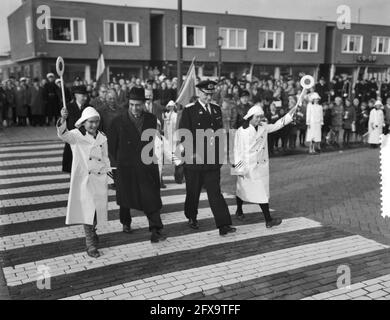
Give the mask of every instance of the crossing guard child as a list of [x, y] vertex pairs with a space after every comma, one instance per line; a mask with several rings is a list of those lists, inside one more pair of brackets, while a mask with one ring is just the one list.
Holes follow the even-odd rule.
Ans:
[[66, 126], [66, 120], [68, 116], [68, 112], [64, 107], [61, 111], [61, 117], [58, 121], [57, 126], [57, 133], [59, 138], [70, 145], [73, 153], [72, 167], [66, 219], [66, 225], [83, 224], [86, 238], [86, 249], [89, 256], [97, 259], [100, 255], [97, 247], [98, 241], [98, 237], [96, 233], [96, 225], [101, 223], [107, 221], [108, 199], [108, 178], [107, 174], [110, 170], [110, 162], [108, 156], [107, 138], [103, 133], [97, 130], [100, 120], [99, 114], [93, 107], [87, 107], [83, 111], [80, 119], [76, 122], [75, 127], [78, 128], [69, 131]]

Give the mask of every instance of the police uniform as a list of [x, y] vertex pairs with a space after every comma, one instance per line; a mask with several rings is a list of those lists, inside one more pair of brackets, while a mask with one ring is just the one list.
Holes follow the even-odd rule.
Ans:
[[[186, 185], [185, 215], [189, 220], [189, 226], [195, 229], [198, 229], [197, 219], [199, 199], [202, 187], [206, 188], [210, 206], [215, 219], [216, 225], [220, 230], [221, 236], [236, 229], [229, 227], [232, 223], [229, 211], [226, 203], [221, 193], [220, 184], [220, 169], [224, 159], [220, 159], [219, 154], [219, 144], [224, 142], [215, 137], [205, 140], [203, 153], [196, 148], [196, 130], [205, 130], [210, 129], [216, 131], [222, 128], [222, 113], [219, 106], [211, 103], [207, 105], [203, 104], [199, 99], [196, 102], [187, 106], [183, 111], [179, 126], [180, 129], [186, 129], [191, 131], [193, 139], [193, 151], [191, 155], [186, 154], [185, 159], [192, 159], [192, 163], [188, 160], [184, 165], [184, 172]], [[205, 93], [211, 94], [214, 92], [215, 82], [211, 81], [202, 81], [196, 87]], [[207, 152], [208, 147], [215, 152], [215, 162]]]

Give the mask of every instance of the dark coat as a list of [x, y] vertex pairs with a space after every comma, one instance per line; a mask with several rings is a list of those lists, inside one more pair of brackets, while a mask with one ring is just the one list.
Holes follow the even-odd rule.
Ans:
[[[203, 130], [212, 129], [214, 132], [223, 128], [221, 108], [218, 105], [210, 104], [211, 111], [211, 115], [206, 111], [200, 103], [197, 100], [195, 103], [185, 108], [184, 107], [179, 126], [180, 129], [187, 129], [191, 131], [193, 139], [193, 151], [192, 155], [186, 155], [187, 158], [192, 156], [192, 164], [185, 164], [186, 169], [202, 171], [215, 170], [219, 170], [223, 163], [224, 159], [220, 159], [219, 154], [219, 147], [220, 143], [225, 143], [216, 136], [211, 146], [211, 139], [207, 139], [204, 144], [203, 157], [200, 152], [197, 152], [196, 145], [196, 130]], [[208, 144], [210, 144], [210, 150], [213, 150], [215, 155], [215, 160], [214, 164], [208, 164], [207, 155]], [[183, 143], [184, 138], [182, 140]]]
[[25, 87], [21, 86], [20, 88], [16, 90], [15, 96], [16, 104], [16, 115], [19, 117], [27, 117], [28, 113], [28, 89]]
[[[131, 120], [127, 110], [125, 110], [113, 120], [107, 136], [108, 140], [108, 147], [112, 166], [117, 167], [116, 180], [116, 196], [118, 205], [127, 208], [141, 210], [148, 214], [161, 209], [162, 205], [160, 193], [160, 179], [158, 163], [146, 164], [142, 161], [141, 156], [143, 148], [151, 142], [149, 141], [141, 141], [141, 135]], [[154, 115], [144, 112], [143, 114], [144, 118], [142, 131], [157, 128], [157, 119]]]
[[29, 88], [29, 96], [30, 100], [29, 104], [31, 108], [31, 115], [35, 116], [43, 116], [45, 113], [45, 107], [43, 99], [43, 89], [40, 87], [37, 89], [33, 86]]
[[[67, 105], [68, 114], [67, 123], [67, 129], [70, 130], [75, 129], [75, 124], [80, 117], [81, 117], [82, 111], [84, 108], [83, 106], [80, 111], [80, 109], [75, 101], [73, 101]], [[70, 145], [66, 143], [64, 147], [62, 166], [62, 171], [65, 172], [69, 173], [71, 172], [72, 164], [72, 159], [73, 159]]]
[[58, 116], [60, 115], [61, 105], [61, 99], [58, 92], [58, 87], [55, 83], [49, 82], [45, 84], [43, 92], [43, 97], [45, 104], [45, 114], [48, 116]]
[[354, 106], [344, 107], [343, 118], [343, 129], [351, 130], [352, 128], [352, 123], [356, 121], [356, 112]]

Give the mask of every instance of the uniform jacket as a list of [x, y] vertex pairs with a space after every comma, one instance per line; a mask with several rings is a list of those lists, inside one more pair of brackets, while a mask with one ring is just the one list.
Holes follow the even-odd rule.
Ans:
[[33, 86], [29, 88], [29, 97], [30, 99], [29, 104], [31, 108], [31, 114], [34, 115], [44, 115], [45, 109], [43, 98], [43, 89], [40, 87], [37, 89]]
[[95, 212], [97, 216], [97, 223], [107, 222], [108, 198], [108, 178], [107, 174], [110, 170], [110, 165], [108, 157], [107, 137], [99, 131], [95, 139], [82, 129], [74, 129], [69, 131], [66, 127], [65, 122], [61, 124], [59, 119], [57, 126], [57, 133], [60, 139], [61, 139], [71, 146], [73, 157], [73, 161], [67, 210], [66, 219], [66, 224], [84, 224], [93, 225]]
[[[219, 148], [220, 144], [225, 142], [217, 137], [205, 140], [203, 152], [201, 150], [197, 150], [196, 145], [197, 141], [196, 136], [196, 131], [199, 130], [203, 132], [208, 129], [211, 129], [214, 133], [218, 130], [223, 128], [222, 119], [222, 114], [221, 109], [218, 105], [210, 103], [211, 115], [207, 112], [205, 110], [198, 100], [194, 103], [187, 106], [183, 111], [179, 127], [181, 129], [187, 129], [192, 133], [193, 141], [193, 151], [191, 155], [186, 154], [186, 159], [192, 156], [192, 163], [186, 163], [185, 165], [188, 169], [193, 170], [207, 171], [208, 170], [216, 170], [220, 169], [223, 163], [224, 159], [220, 159], [219, 152]], [[209, 155], [207, 149], [209, 145], [209, 150], [213, 151], [215, 155], [215, 162]], [[180, 140], [183, 142], [184, 138]], [[221, 148], [224, 150], [222, 144]], [[184, 152], [189, 152], [188, 150]]]

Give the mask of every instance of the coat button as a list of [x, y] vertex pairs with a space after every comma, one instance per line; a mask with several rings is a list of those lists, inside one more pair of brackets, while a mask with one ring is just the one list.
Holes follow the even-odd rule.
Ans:
[[89, 176], [91, 173], [91, 171], [89, 171]]
[[90, 162], [92, 159], [93, 158], [89, 158]]
[[102, 159], [98, 159], [99, 162], [103, 160]]

